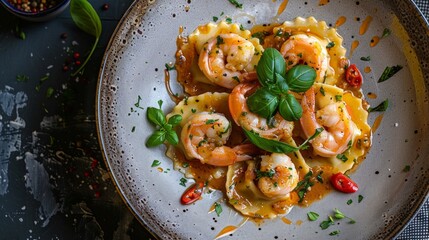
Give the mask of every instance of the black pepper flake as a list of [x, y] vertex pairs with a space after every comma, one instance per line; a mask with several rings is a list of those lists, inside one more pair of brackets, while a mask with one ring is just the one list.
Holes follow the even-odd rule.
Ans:
[[376, 171], [375, 174], [379, 174], [379, 171]]

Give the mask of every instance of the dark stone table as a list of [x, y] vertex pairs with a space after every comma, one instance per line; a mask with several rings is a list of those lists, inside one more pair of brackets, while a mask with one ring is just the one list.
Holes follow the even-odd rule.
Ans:
[[[104, 164], [97, 138], [95, 119], [95, 92], [100, 64], [107, 43], [119, 20], [133, 0], [90, 0], [102, 19], [103, 30], [100, 42], [83, 75], [78, 77], [70, 76], [77, 60], [72, 56], [79, 52], [78, 60], [83, 62], [85, 56], [91, 48], [94, 38], [78, 29], [71, 20], [68, 9], [53, 21], [34, 23], [22, 21], [0, 8], [0, 239], [151, 239], [150, 235], [133, 216], [117, 193]], [[102, 6], [106, 3], [110, 5], [106, 11]], [[410, 228], [405, 231], [412, 232], [414, 228]]]

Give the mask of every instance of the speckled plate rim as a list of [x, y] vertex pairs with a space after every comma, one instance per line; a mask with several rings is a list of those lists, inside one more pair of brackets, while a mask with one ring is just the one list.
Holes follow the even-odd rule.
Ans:
[[[153, 232], [149, 224], [142, 219], [137, 213], [136, 209], [131, 205], [123, 189], [119, 186], [117, 177], [112, 170], [113, 169], [108, 160], [106, 155], [102, 129], [100, 119], [100, 108], [101, 110], [100, 101], [101, 89], [106, 63], [108, 60], [109, 50], [115, 39], [115, 37], [123, 27], [127, 19], [128, 14], [132, 11], [132, 9], [140, 0], [135, 0], [124, 14], [112, 35], [105, 52], [99, 74], [99, 80], [97, 83], [96, 98], [95, 96], [96, 104], [96, 124], [99, 143], [102, 150], [102, 155], [115, 187], [126, 205], [137, 219], [146, 229], [149, 232], [159, 240], [159, 236], [154, 232]], [[417, 200], [411, 209], [412, 211], [404, 218], [401, 220], [406, 220], [405, 223], [400, 224], [386, 237], [391, 238], [397, 237], [410, 223], [417, 215], [419, 210], [423, 207], [423, 203], [429, 199], [429, 184], [426, 184], [427, 188], [423, 191], [425, 196]], [[411, 7], [417, 17], [413, 23], [420, 23], [416, 25], [409, 23], [409, 25], [417, 26], [420, 31], [422, 29], [429, 33], [429, 25], [428, 21], [412, 0], [406, 0], [408, 7]], [[394, 0], [391, 4], [396, 7], [392, 7], [396, 14], [401, 14], [400, 7], [405, 1]], [[426, 66], [424, 73], [426, 78], [429, 74], [428, 67]], [[419, 57], [423, 57], [427, 60], [429, 59], [429, 55], [420, 54]], [[401, 4], [395, 4], [399, 2]]]
[[107, 158], [104, 145], [102, 129], [100, 122], [100, 100], [99, 102], [101, 92], [102, 78], [103, 74], [105, 70], [106, 63], [110, 55], [109, 50], [115, 40], [115, 37], [122, 28], [127, 21], [127, 17], [132, 10], [137, 4], [141, 0], [134, 0], [129, 7], [124, 13], [114, 30], [108, 43], [104, 54], [101, 63], [100, 71], [99, 71], [95, 97], [95, 116], [97, 133], [99, 145], [101, 149], [102, 155], [104, 162], [108, 169], [107, 169], [110, 176], [113, 184], [115, 188], [125, 205], [133, 215], [140, 223], [151, 235], [157, 239], [160, 239], [158, 235], [151, 229], [150, 225], [146, 222], [137, 214], [137, 210], [131, 205], [126, 195], [123, 190], [118, 183], [117, 176], [113, 173], [111, 165]]

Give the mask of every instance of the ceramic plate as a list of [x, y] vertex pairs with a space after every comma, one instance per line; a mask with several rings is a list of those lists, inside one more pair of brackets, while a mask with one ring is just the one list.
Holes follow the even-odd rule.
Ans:
[[[279, 218], [256, 223], [249, 221], [226, 239], [303, 239], [328, 238], [331, 231], [340, 230], [340, 239], [388, 239], [398, 234], [417, 211], [428, 195], [429, 183], [429, 108], [428, 104], [429, 68], [429, 37], [427, 24], [413, 3], [405, 0], [385, 1], [362, 0], [356, 1], [333, 0], [329, 1], [289, 1], [285, 11], [279, 17], [280, 21], [291, 20], [298, 16], [305, 17], [313, 16], [334, 26], [339, 16], [346, 16], [346, 22], [338, 28], [349, 54], [353, 40], [360, 43], [351, 57], [351, 62], [356, 63], [360, 69], [372, 69], [364, 72], [365, 82], [363, 90], [366, 96], [370, 92], [378, 97], [366, 99], [374, 106], [388, 98], [389, 107], [373, 137], [373, 146], [366, 158], [352, 177], [360, 186], [358, 193], [351, 195], [334, 192], [307, 208], [296, 207], [286, 216], [288, 223]], [[168, 112], [174, 106], [165, 89], [163, 71], [165, 64], [174, 61], [176, 41], [180, 26], [184, 26], [184, 33], [190, 34], [196, 26], [213, 20], [213, 16], [229, 17], [248, 26], [270, 22], [276, 14], [281, 1], [241, 0], [243, 9], [235, 8], [228, 0], [198, 1], [137, 0], [130, 8], [118, 26], [106, 51], [100, 75], [97, 93], [98, 132], [105, 159], [120, 193], [138, 219], [155, 235], [162, 239], [212, 239], [227, 226], [237, 226], [244, 218], [231, 208], [224, 205], [222, 214], [218, 216], [208, 211], [215, 201], [222, 197], [220, 192], [204, 195], [203, 199], [190, 206], [181, 206], [179, 199], [185, 188], [179, 185], [182, 174], [173, 170], [172, 162], [164, 155], [165, 147], [145, 148], [145, 141], [153, 129], [146, 119], [146, 107], [157, 106], [157, 100], [164, 100], [163, 110]], [[326, 230], [321, 230], [319, 224], [331, 214], [334, 208], [338, 208], [348, 216], [356, 220], [355, 225], [342, 221]], [[402, 65], [403, 69], [392, 78], [382, 83], [376, 83], [385, 66]], [[374, 36], [381, 36], [385, 28], [391, 29], [391, 34], [383, 39], [374, 47], [369, 46]], [[368, 16], [373, 17], [366, 33], [360, 36], [359, 28]], [[306, 215], [310, 210], [320, 215], [319, 221], [309, 222]], [[372, 125], [381, 113], [371, 113], [368, 121]], [[160, 168], [150, 167], [154, 159], [161, 162]], [[371, 61], [363, 61], [359, 58], [371, 55]], [[358, 195], [363, 195], [363, 200], [358, 204]], [[350, 199], [354, 200], [351, 205], [345, 203]], [[410, 171], [404, 171], [405, 166], [410, 166]]]

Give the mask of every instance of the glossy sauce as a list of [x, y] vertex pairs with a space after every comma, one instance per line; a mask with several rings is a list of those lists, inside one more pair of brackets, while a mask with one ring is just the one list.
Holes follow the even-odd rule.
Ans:
[[358, 40], [354, 40], [351, 45], [349, 58], [351, 58], [355, 50], [359, 45], [359, 41]]
[[377, 116], [373, 124], [372, 128], [372, 132], [375, 133], [380, 125], [382, 121], [384, 114], [380, 114], [382, 115]]
[[376, 99], [377, 97], [377, 95], [375, 93], [369, 92], [367, 96], [368, 98], [372, 99]]
[[339, 27], [345, 23], [346, 21], [346, 17], [344, 16], [340, 16], [337, 20], [335, 24], [335, 27]]
[[366, 73], [370, 73], [372, 70], [370, 66], [366, 66], [364, 69], [365, 74]]
[[277, 14], [278, 15], [282, 14], [286, 8], [287, 4], [288, 4], [288, 0], [283, 0], [283, 1], [280, 5], [278, 9]]
[[376, 36], [375, 36], [371, 39], [370, 43], [370, 47], [374, 47], [375, 46], [379, 43], [380, 39], [380, 37]]
[[359, 30], [359, 34], [361, 35], [365, 34], [369, 27], [372, 20], [372, 17], [371, 16], [367, 16], [363, 22], [362, 23]]
[[331, 1], [329, 0], [319, 0], [319, 6], [323, 6], [329, 3]]
[[292, 221], [289, 219], [285, 217], [282, 217], [281, 219], [284, 223], [289, 225], [292, 224]]

